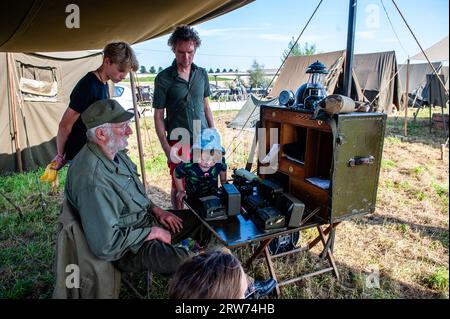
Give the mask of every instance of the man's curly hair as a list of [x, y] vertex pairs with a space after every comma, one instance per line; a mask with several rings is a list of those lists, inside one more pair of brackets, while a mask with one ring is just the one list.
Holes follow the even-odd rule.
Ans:
[[168, 40], [168, 44], [174, 51], [178, 41], [193, 41], [196, 50], [201, 44], [201, 40], [198, 34], [198, 32], [188, 25], [180, 25], [176, 27]]

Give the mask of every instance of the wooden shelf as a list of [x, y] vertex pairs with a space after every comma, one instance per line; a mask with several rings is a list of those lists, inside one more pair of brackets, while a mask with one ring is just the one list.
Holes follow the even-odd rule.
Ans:
[[285, 158], [281, 158], [279, 161], [279, 170], [284, 173], [291, 177], [296, 178], [302, 178], [302, 180], [305, 176], [303, 165], [300, 164]]
[[299, 126], [307, 128], [312, 128], [318, 130], [327, 132], [331, 132], [331, 129], [328, 124], [322, 121], [318, 120], [311, 120], [311, 114], [307, 113], [294, 112], [290, 112], [283, 109], [270, 109], [265, 112], [262, 116], [262, 121], [268, 121], [280, 123], [289, 124], [296, 126]]

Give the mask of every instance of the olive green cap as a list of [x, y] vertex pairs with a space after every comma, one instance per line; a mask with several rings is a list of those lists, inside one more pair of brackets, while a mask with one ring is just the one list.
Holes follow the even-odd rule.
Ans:
[[97, 101], [92, 104], [81, 114], [81, 118], [87, 129], [93, 128], [106, 123], [118, 123], [127, 121], [131, 119], [134, 115], [134, 114], [125, 110], [116, 100], [110, 99], [105, 99]]

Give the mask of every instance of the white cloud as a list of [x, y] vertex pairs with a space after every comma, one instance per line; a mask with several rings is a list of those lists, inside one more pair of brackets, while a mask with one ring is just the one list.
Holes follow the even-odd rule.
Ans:
[[[257, 38], [264, 40], [271, 41], [279, 41], [287, 43], [293, 39], [293, 35], [279, 34], [261, 34], [257, 35]], [[301, 44], [306, 42], [311, 43], [316, 43], [326, 38], [325, 36], [307, 35], [306, 36], [302, 36], [299, 40]], [[294, 40], [296, 39], [295, 37]]]
[[397, 38], [393, 37], [389, 38], [384, 38], [378, 39], [379, 42], [384, 43], [398, 43], [398, 42]]
[[377, 33], [373, 30], [369, 30], [367, 31], [357, 31], [356, 33], [356, 37], [362, 39], [375, 39], [375, 33]]
[[[263, 32], [271, 29], [266, 26], [264, 27], [246, 27], [224, 28], [208, 29], [196, 28], [199, 33], [200, 37], [220, 37], [224, 39], [259, 39], [264, 41], [268, 41], [288, 43], [293, 38], [292, 34], [272, 33], [267, 33]], [[301, 43], [315, 43], [320, 41], [326, 38], [326, 36], [308, 35], [304, 35], [300, 40]]]
[[226, 37], [239, 35], [240, 33], [245, 32], [252, 31], [261, 30], [264, 28], [245, 27], [241, 27], [243, 28], [226, 28], [208, 29], [196, 28], [198, 32], [201, 37], [216, 36], [226, 36]]
[[287, 35], [277, 34], [260, 34], [256, 36], [258, 37], [257, 38], [264, 40], [271, 41], [277, 41], [288, 42], [290, 41], [292, 37]]

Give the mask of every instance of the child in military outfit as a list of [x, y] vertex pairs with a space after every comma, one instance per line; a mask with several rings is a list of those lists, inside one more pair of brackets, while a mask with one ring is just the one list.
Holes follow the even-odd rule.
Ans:
[[[216, 129], [205, 129], [198, 137], [192, 148], [193, 157], [193, 161], [189, 163], [182, 163], [176, 167], [174, 174], [175, 178], [175, 183], [177, 191], [177, 209], [183, 209], [183, 199], [186, 195], [189, 198], [198, 198], [210, 195], [216, 195], [218, 191], [218, 181], [219, 177], [222, 185], [226, 183], [226, 176], [227, 166], [223, 157], [224, 151], [220, 141], [220, 136]], [[185, 183], [182, 182], [184, 177]]]

